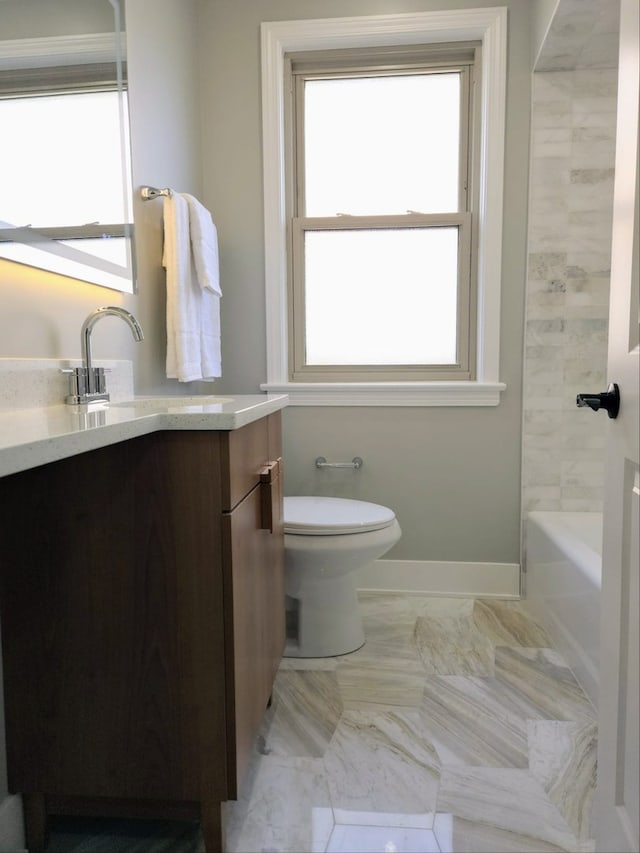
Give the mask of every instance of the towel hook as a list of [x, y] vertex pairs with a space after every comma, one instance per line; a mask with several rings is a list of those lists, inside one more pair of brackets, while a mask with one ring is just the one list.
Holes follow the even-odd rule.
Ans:
[[167, 187], [160, 189], [149, 186], [142, 186], [140, 192], [143, 201], [151, 200], [161, 196], [166, 197], [171, 197], [173, 193], [171, 189]]

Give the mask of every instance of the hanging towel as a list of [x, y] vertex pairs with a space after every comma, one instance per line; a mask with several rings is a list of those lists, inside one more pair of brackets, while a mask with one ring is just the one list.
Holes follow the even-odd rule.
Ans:
[[[220, 293], [211, 290], [209, 286], [200, 284], [197, 272], [191, 238], [191, 224], [188, 201], [180, 194], [175, 193], [164, 199], [164, 264], [167, 276], [167, 346], [166, 373], [168, 378], [175, 378], [182, 382], [201, 380], [211, 381], [221, 375], [220, 334]], [[217, 266], [217, 251], [216, 263], [212, 263], [210, 253], [205, 265], [214, 270]]]
[[217, 231], [210, 212], [193, 195], [183, 194], [183, 198], [187, 201], [189, 212], [189, 220], [192, 250], [199, 283], [203, 289], [208, 289], [220, 297], [222, 296], [219, 278], [218, 248]]

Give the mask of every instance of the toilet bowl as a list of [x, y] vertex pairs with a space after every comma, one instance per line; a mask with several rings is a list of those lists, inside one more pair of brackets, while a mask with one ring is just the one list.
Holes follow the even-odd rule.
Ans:
[[346, 654], [362, 646], [365, 640], [356, 589], [356, 572], [386, 553], [400, 538], [401, 530], [393, 511], [387, 507], [363, 501], [329, 497], [284, 497], [284, 533], [287, 606], [287, 640], [284, 657], [324, 657]]

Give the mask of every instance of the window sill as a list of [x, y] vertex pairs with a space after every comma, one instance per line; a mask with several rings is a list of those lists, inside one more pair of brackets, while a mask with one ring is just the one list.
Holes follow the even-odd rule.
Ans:
[[303, 383], [299, 382], [265, 383], [260, 386], [261, 390], [273, 393], [286, 393], [289, 397], [289, 406], [401, 406], [405, 407], [458, 406], [496, 406], [500, 404], [501, 394], [506, 388], [505, 383], [495, 382], [433, 382], [345, 383]]

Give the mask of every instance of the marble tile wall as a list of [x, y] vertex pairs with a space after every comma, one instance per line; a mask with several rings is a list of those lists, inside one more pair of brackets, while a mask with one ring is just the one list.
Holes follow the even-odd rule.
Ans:
[[610, 68], [617, 65], [619, 34], [619, 19], [620, 13], [618, 0], [558, 0], [552, 23], [536, 62], [536, 71], [553, 71], [580, 68]]
[[606, 388], [608, 310], [616, 112], [617, 72], [616, 68], [579, 68], [571, 70], [540, 72], [533, 74], [528, 263], [524, 373], [523, 430], [523, 510], [600, 511], [602, 507], [606, 415], [575, 407], [577, 392], [600, 392]]

